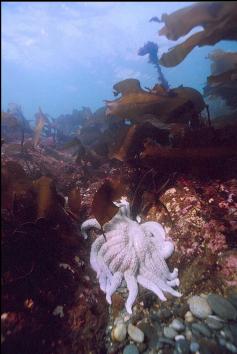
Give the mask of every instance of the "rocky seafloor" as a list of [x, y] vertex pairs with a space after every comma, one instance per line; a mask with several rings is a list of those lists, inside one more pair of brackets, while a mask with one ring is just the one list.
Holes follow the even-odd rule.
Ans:
[[[85, 354], [180, 353], [237, 353], [236, 333], [237, 255], [237, 181], [234, 177], [202, 178], [178, 174], [173, 182], [160, 194], [158, 204], [156, 190], [149, 178], [140, 183], [142, 177], [146, 172], [127, 167], [123, 169], [109, 163], [102, 165], [96, 170], [91, 168], [90, 174], [83, 176], [81, 166], [63, 160], [62, 156], [49, 156], [48, 153], [32, 151], [27, 160], [9, 152], [2, 155], [3, 163], [15, 169], [7, 171], [12, 179], [11, 187], [19, 194], [13, 204], [14, 208], [10, 213], [6, 212], [10, 198], [12, 189], [4, 190], [6, 207], [2, 209], [3, 225], [3, 245], [4, 249], [2, 307], [1, 323], [2, 327], [2, 348], [4, 353], [37, 354]], [[127, 179], [127, 196], [130, 202], [139, 185], [140, 200], [137, 209], [143, 223], [149, 220], [160, 222], [175, 244], [175, 251], [167, 262], [171, 271], [176, 266], [179, 270], [180, 285], [178, 289], [183, 295], [178, 299], [170, 296], [167, 301], [161, 303], [156, 296], [145, 289], [140, 288], [131, 317], [125, 312], [124, 303], [127, 296], [127, 288], [121, 288], [113, 295], [111, 307], [106, 303], [105, 294], [100, 290], [96, 275], [90, 267], [89, 258], [91, 244], [96, 236], [94, 233], [85, 241], [80, 234], [80, 226], [83, 221], [93, 216], [91, 206], [95, 194], [106, 178], [119, 174], [125, 175]], [[28, 210], [38, 211], [28, 187], [30, 177], [30, 184], [41, 181], [47, 182], [51, 176], [58, 191], [64, 197], [69, 195], [70, 190], [76, 186], [80, 186], [81, 202], [78, 221], [71, 218], [69, 214], [61, 214], [54, 220], [51, 214], [48, 221], [35, 218]], [[49, 199], [54, 208], [69, 210], [61, 206], [60, 198], [54, 199]], [[21, 173], [21, 179], [13, 173], [17, 167]], [[52, 211], [51, 203], [47, 210]], [[25, 170], [20, 170], [18, 164]]]
[[[111, 354], [136, 354], [140, 353], [153, 354], [158, 353], [162, 354], [195, 353], [206, 354], [237, 353], [237, 260], [236, 237], [236, 181], [232, 180], [222, 183], [218, 180], [206, 182], [179, 178], [174, 188], [167, 189], [160, 199], [168, 207], [166, 211], [153, 205], [143, 219], [160, 221], [171, 236], [176, 246], [175, 252], [168, 261], [170, 267], [178, 266], [180, 273], [180, 290], [183, 296], [178, 299], [169, 296], [167, 302], [161, 302], [154, 294], [142, 289], [133, 310], [133, 314], [129, 315], [124, 309], [124, 303], [127, 296], [127, 289], [121, 288], [113, 297], [113, 301], [110, 310], [110, 321], [106, 331], [106, 344], [107, 352]], [[173, 225], [168, 226], [170, 221], [167, 217], [167, 211], [169, 212]]]
[[[153, 295], [147, 295], [134, 307], [133, 314], [129, 315], [122, 310], [111, 308], [110, 317], [110, 322], [107, 328], [107, 352], [111, 354], [113, 353], [134, 354], [143, 353], [147, 354], [164, 353], [180, 354], [197, 353], [207, 354], [216, 353], [237, 353], [237, 296], [233, 294], [226, 298], [216, 294], [201, 294], [190, 297], [188, 301], [180, 299], [176, 300], [170, 298], [166, 303], [159, 304]], [[115, 294], [113, 303], [122, 304], [122, 294]]]

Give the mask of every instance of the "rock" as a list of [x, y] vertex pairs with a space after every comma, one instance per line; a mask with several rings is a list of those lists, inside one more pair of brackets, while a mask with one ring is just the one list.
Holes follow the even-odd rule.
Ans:
[[143, 313], [138, 312], [136, 314], [135, 312], [132, 316], [132, 323], [135, 324], [143, 319], [145, 317], [141, 314]]
[[130, 323], [128, 326], [128, 333], [131, 338], [132, 339], [136, 342], [141, 343], [144, 341], [144, 334], [139, 328], [135, 326]]
[[154, 348], [155, 348], [157, 354], [157, 350], [158, 351], [164, 347], [165, 343], [160, 342], [160, 340], [157, 340], [157, 342]]
[[157, 311], [153, 309], [151, 309], [150, 312], [150, 317], [151, 321], [159, 321], [160, 317], [159, 319], [159, 315]]
[[147, 354], [156, 354], [157, 352], [153, 347], [152, 349], [148, 349], [145, 351], [140, 351], [140, 353]]
[[189, 310], [185, 315], [185, 322], [188, 323], [192, 323], [194, 320], [194, 318], [191, 312]]
[[156, 331], [158, 336], [162, 336], [163, 334], [163, 328], [161, 323], [157, 321], [156, 322], [152, 322], [152, 324], [154, 327]]
[[229, 327], [234, 339], [234, 344], [237, 345], [237, 324], [230, 324]]
[[64, 317], [64, 307], [59, 305], [54, 309], [53, 314], [55, 316], [59, 316], [60, 318]]
[[179, 332], [184, 330], [185, 328], [183, 321], [184, 320], [178, 319], [174, 319], [170, 325], [170, 327], [171, 327], [177, 331]]
[[124, 300], [122, 296], [118, 293], [114, 293], [112, 296], [112, 310], [113, 318], [117, 317], [120, 311], [123, 309], [124, 305]]
[[196, 330], [204, 336], [209, 337], [211, 336], [211, 332], [210, 330], [205, 324], [201, 323], [193, 323], [192, 325], [192, 329], [195, 329]]
[[218, 340], [220, 345], [223, 346], [227, 345], [226, 344], [226, 341], [223, 337], [219, 336], [218, 335]]
[[200, 319], [206, 319], [208, 316], [212, 314], [212, 311], [210, 306], [209, 305], [209, 304], [205, 298], [198, 296], [193, 296], [188, 300], [189, 308], [193, 315]]
[[224, 324], [223, 320], [222, 320], [218, 317], [214, 315], [209, 315], [205, 322], [207, 323], [205, 324], [207, 324], [209, 328], [214, 329], [218, 329], [216, 330], [222, 329]]
[[170, 310], [165, 308], [166, 309], [162, 309], [158, 311], [157, 310], [157, 315], [160, 320], [165, 320], [169, 319], [172, 315], [172, 314]]
[[237, 311], [233, 305], [226, 299], [219, 295], [215, 294], [209, 294], [207, 299], [208, 303], [215, 314], [216, 314], [221, 318], [225, 320], [235, 320], [237, 317]]
[[119, 324], [124, 323], [124, 319], [121, 317], [116, 317], [114, 321], [114, 325], [115, 325]]
[[232, 333], [232, 332], [229, 327], [225, 326], [223, 329], [223, 330], [220, 331], [220, 334], [226, 339], [232, 342], [234, 341], [234, 337]]
[[232, 294], [228, 296], [227, 299], [237, 310], [237, 295], [236, 294]]
[[156, 329], [149, 323], [144, 321], [140, 321], [142, 322], [137, 323], [137, 327], [144, 333], [146, 339], [147, 339], [149, 346], [150, 347], [154, 347], [157, 342], [158, 338], [158, 334]]
[[120, 323], [116, 325], [112, 331], [112, 339], [116, 341], [121, 342], [125, 340], [127, 332], [126, 325], [124, 323]]
[[190, 351], [193, 353], [197, 353], [195, 352], [199, 351], [199, 344], [196, 342], [191, 342], [190, 345]]
[[190, 329], [188, 328], [186, 328], [185, 331], [185, 335], [186, 339], [190, 341], [192, 338], [192, 333]]
[[148, 347], [147, 343], [143, 342], [144, 343], [139, 343], [138, 342], [137, 347], [139, 351], [139, 353], [144, 353], [145, 351]]
[[195, 340], [200, 340], [198, 339], [203, 338], [203, 336], [197, 329], [193, 328], [192, 331], [192, 338]]
[[225, 346], [226, 346], [227, 349], [233, 353], [237, 353], [237, 347], [231, 343], [230, 342], [226, 342]]
[[188, 354], [189, 352], [189, 342], [187, 341], [188, 340], [182, 339], [176, 342], [175, 350], [178, 352], [176, 353], [184, 354]]
[[175, 346], [175, 344], [174, 340], [170, 339], [171, 338], [160, 337], [159, 340], [160, 343], [168, 344], [172, 346]]
[[126, 346], [123, 351], [123, 354], [139, 354], [139, 352], [137, 348], [134, 344], [130, 344]]
[[180, 339], [185, 339], [185, 336], [183, 335], [179, 335], [175, 336], [175, 341], [182, 340]]
[[199, 341], [200, 350], [199, 348], [199, 350], [200, 354], [223, 354], [226, 352], [222, 350], [224, 349], [217, 343], [217, 342], [210, 339], [205, 338], [201, 338]]
[[143, 299], [144, 307], [145, 308], [146, 308], [150, 309], [153, 304], [157, 301], [157, 297], [156, 295], [152, 293], [149, 293], [145, 295]]
[[164, 327], [163, 332], [164, 332], [164, 336], [171, 339], [175, 338], [176, 335], [177, 337], [178, 333], [171, 327]]
[[186, 302], [185, 304], [175, 304], [173, 310], [173, 314], [176, 316], [183, 318], [185, 315], [185, 313], [189, 310], [189, 306]]

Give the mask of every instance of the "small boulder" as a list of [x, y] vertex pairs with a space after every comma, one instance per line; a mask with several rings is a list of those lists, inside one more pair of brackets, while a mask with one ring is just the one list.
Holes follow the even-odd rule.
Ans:
[[198, 296], [193, 296], [188, 300], [189, 308], [193, 315], [200, 319], [205, 319], [210, 315], [212, 314], [212, 310], [209, 304], [205, 298]]

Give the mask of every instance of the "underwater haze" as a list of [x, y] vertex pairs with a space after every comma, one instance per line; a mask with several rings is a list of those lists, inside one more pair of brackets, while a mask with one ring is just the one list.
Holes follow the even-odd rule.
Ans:
[[[89, 106], [93, 111], [104, 105], [103, 99], [113, 99], [112, 86], [119, 81], [129, 78], [136, 78], [140, 80], [142, 87], [152, 87], [157, 81], [157, 74], [155, 68], [148, 63], [147, 56], [138, 56], [138, 50], [148, 41], [153, 41], [159, 45], [159, 56], [171, 47], [184, 40], [170, 41], [163, 36], [158, 36], [158, 30], [163, 26], [159, 23], [148, 21], [156, 15], [159, 19], [163, 13], [171, 13], [193, 3], [191, 2], [35, 2], [2, 2], [2, 100], [3, 110], [7, 109], [9, 103], [13, 102], [21, 105], [26, 119], [32, 119], [39, 106], [49, 114], [54, 117], [64, 114], [71, 113], [73, 109], [79, 109], [83, 106]], [[214, 46], [196, 47], [185, 59], [182, 63], [172, 68], [161, 68], [171, 87], [176, 87], [182, 84], [197, 89], [202, 92], [207, 77], [210, 73], [210, 61], [206, 58], [208, 53], [215, 48], [220, 48], [226, 50], [237, 50], [237, 42], [221, 41]], [[195, 28], [192, 33], [199, 29]]]

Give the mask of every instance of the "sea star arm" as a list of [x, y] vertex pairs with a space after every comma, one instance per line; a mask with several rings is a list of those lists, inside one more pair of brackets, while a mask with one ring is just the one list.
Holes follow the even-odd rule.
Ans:
[[149, 221], [142, 224], [141, 223], [141, 227], [145, 230], [144, 231], [148, 232], [152, 234], [154, 238], [156, 238], [157, 241], [160, 242], [163, 240], [165, 240], [165, 231], [162, 225], [157, 222], [151, 221]]
[[119, 272], [116, 272], [113, 276], [111, 280], [111, 281], [110, 285], [109, 283], [106, 289], [106, 299], [109, 304], [111, 304], [111, 297], [112, 295], [117, 289], [120, 285], [122, 281], [123, 277], [123, 273]]
[[159, 287], [150, 280], [146, 278], [142, 275], [138, 275], [137, 278], [138, 283], [142, 285], [143, 287], [148, 289], [155, 293], [159, 298], [161, 301], [165, 301], [167, 300], [162, 291]]
[[103, 236], [99, 236], [93, 243], [91, 247], [90, 258], [90, 263], [93, 269], [98, 273], [99, 273], [100, 269], [100, 265], [98, 263], [98, 256], [97, 258], [98, 252], [99, 250], [104, 243], [104, 238]]
[[[113, 248], [108, 248], [103, 256], [103, 258], [106, 264], [108, 264], [118, 255], [122, 252], [125, 248], [123, 244], [117, 244], [112, 247]], [[100, 252], [99, 250], [99, 255], [101, 255]], [[126, 255], [126, 251], [125, 249], [125, 253]]]
[[106, 276], [105, 273], [101, 272], [99, 275], [99, 281], [100, 287], [103, 292], [106, 292], [107, 282], [108, 284], [109, 280]]
[[122, 269], [123, 261], [125, 258], [127, 254], [127, 250], [124, 248], [122, 251], [115, 255], [115, 256], [111, 262], [109, 264], [109, 269], [110, 269], [112, 273], [114, 273], [119, 270], [120, 271], [122, 272]]
[[88, 237], [87, 231], [92, 228], [95, 228], [101, 230], [101, 227], [97, 220], [94, 218], [90, 219], [89, 219], [83, 222], [81, 226], [81, 230], [82, 236], [85, 238], [83, 239], [87, 239]]
[[174, 268], [173, 272], [170, 272], [166, 262], [165, 261], [162, 254], [158, 250], [154, 250], [156, 251], [153, 251], [151, 257], [146, 257], [145, 263], [148, 269], [152, 270], [153, 274], [160, 276], [167, 279], [168, 280], [172, 280], [177, 278], [178, 276], [178, 269], [176, 268]]
[[129, 203], [126, 199], [122, 197], [120, 201], [118, 202], [113, 202], [118, 208], [119, 206], [119, 215], [129, 217], [127, 218], [131, 218], [130, 208], [130, 204]]
[[165, 240], [166, 236], [165, 231], [162, 225], [156, 222], [150, 221], [149, 222], [143, 223], [141, 226], [145, 233], [147, 237], [151, 236], [152, 234], [152, 240], [154, 244], [159, 250], [163, 258], [165, 259], [169, 258], [172, 254], [174, 250], [174, 245], [172, 241], [166, 240], [168, 241]]
[[169, 273], [167, 277], [169, 280], [172, 280], [177, 278], [178, 276], [178, 269], [176, 268], [174, 268], [173, 272]]
[[167, 280], [167, 284], [173, 287], [174, 286], [179, 286], [180, 284], [180, 282], [178, 278], [171, 280]]
[[166, 259], [170, 257], [174, 251], [174, 246], [173, 242], [169, 241], [165, 241], [162, 248], [161, 247], [161, 251], [160, 251], [163, 258]]
[[129, 314], [132, 314], [132, 307], [136, 299], [138, 292], [138, 285], [135, 276], [132, 274], [131, 274], [128, 270], [124, 272], [124, 278], [127, 284], [128, 289], [129, 293], [127, 300], [125, 304], [126, 309]]
[[162, 290], [176, 297], [181, 297], [182, 295], [181, 293], [175, 290], [170, 286], [162, 279], [159, 279], [157, 282], [157, 284], [161, 290]]

